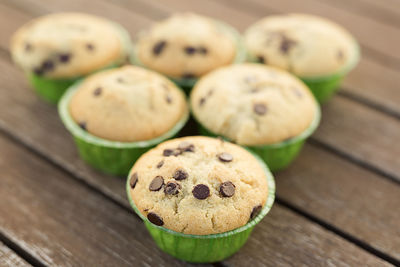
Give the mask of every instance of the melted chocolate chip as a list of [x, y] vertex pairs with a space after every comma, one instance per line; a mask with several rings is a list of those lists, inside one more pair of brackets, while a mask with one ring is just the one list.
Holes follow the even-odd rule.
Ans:
[[250, 220], [254, 219], [260, 212], [262, 210], [262, 206], [260, 205], [258, 205], [254, 207], [253, 208], [250, 215]]
[[161, 54], [167, 44], [167, 42], [163, 40], [162, 40], [158, 42], [153, 46], [153, 53], [154, 55], [158, 55]]
[[203, 200], [207, 198], [210, 194], [210, 190], [208, 186], [203, 184], [198, 184], [193, 188], [192, 193], [196, 199]]
[[150, 212], [147, 216], [148, 220], [152, 223], [158, 226], [162, 226], [164, 223], [161, 217], [156, 214], [157, 213]]
[[32, 51], [33, 47], [30, 43], [25, 43], [25, 44], [24, 48], [25, 52], [29, 52]]
[[165, 98], [166, 102], [169, 104], [173, 103], [172, 102], [172, 96], [171, 98], [170, 94], [167, 94]]
[[187, 79], [192, 79], [196, 77], [194, 74], [190, 73], [184, 73], [182, 76], [182, 78]]
[[203, 97], [201, 98], [200, 98], [199, 102], [199, 106], [201, 106], [205, 104], [206, 100], [206, 99], [207, 98]]
[[232, 182], [228, 181], [221, 184], [219, 190], [220, 194], [224, 197], [232, 197], [234, 195], [235, 191], [235, 186]]
[[77, 124], [81, 127], [80, 128], [86, 131], [87, 129], [87, 123], [83, 121], [81, 122], [80, 122]]
[[199, 53], [205, 55], [208, 53], [208, 49], [204, 47], [199, 47], [198, 50]]
[[159, 191], [162, 187], [164, 184], [164, 180], [162, 176], [156, 176], [152, 181], [149, 186], [149, 190], [152, 191]]
[[167, 156], [166, 157], [170, 156], [174, 154], [174, 150], [172, 149], [164, 149], [163, 154], [163, 156]]
[[93, 91], [93, 95], [96, 96], [100, 96], [102, 92], [102, 89], [103, 88], [99, 87], [97, 88]]
[[164, 160], [163, 160], [159, 162], [156, 166], [158, 169], [161, 168], [164, 164]]
[[167, 195], [175, 195], [179, 193], [179, 191], [181, 188], [180, 184], [174, 181], [171, 181], [167, 183], [164, 188], [164, 193]]
[[58, 55], [58, 59], [61, 63], [65, 63], [64, 64], [69, 62], [71, 57], [71, 54], [67, 53], [62, 53], [64, 54], [60, 54]]
[[262, 115], [266, 114], [267, 110], [267, 108], [265, 104], [261, 103], [256, 103], [258, 104], [254, 104], [253, 109], [254, 112], [258, 115]]
[[256, 57], [258, 58], [257, 59], [259, 63], [265, 64], [266, 62], [265, 57], [260, 55]]
[[138, 181], [138, 175], [135, 171], [135, 174], [134, 172], [130, 179], [130, 185], [132, 189], [134, 189]]
[[89, 43], [86, 44], [86, 49], [90, 51], [92, 51], [96, 48], [95, 47], [93, 44]]
[[297, 42], [284, 36], [283, 35], [280, 45], [280, 51], [284, 54], [288, 54], [290, 49], [297, 44]]
[[185, 53], [189, 55], [194, 55], [192, 54], [196, 53], [196, 48], [191, 46], [186, 46], [184, 49]]
[[225, 162], [231, 162], [233, 160], [233, 156], [231, 154], [224, 152], [220, 153], [217, 156], [220, 161]]
[[185, 142], [181, 142], [178, 146], [178, 149], [184, 152], [194, 152], [195, 149], [194, 145], [188, 142], [184, 141]]
[[50, 71], [54, 69], [54, 64], [51, 60], [47, 60], [43, 62], [41, 67], [43, 71], [48, 72], [46, 71]]
[[185, 170], [181, 169], [177, 169], [173, 175], [173, 177], [174, 179], [179, 181], [184, 180], [188, 178], [188, 174]]

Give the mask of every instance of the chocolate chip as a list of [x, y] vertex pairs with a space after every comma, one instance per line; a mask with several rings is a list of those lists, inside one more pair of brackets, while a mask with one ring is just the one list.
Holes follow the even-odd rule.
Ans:
[[178, 149], [185, 152], [194, 152], [194, 147], [195, 149], [194, 145], [188, 142], [184, 141], [185, 142], [182, 142], [178, 145]]
[[135, 174], [134, 172], [130, 179], [130, 185], [132, 189], [134, 189], [138, 181], [138, 175], [135, 171]]
[[87, 129], [87, 123], [83, 121], [81, 122], [78, 123], [78, 124], [80, 127], [81, 128], [86, 131]]
[[194, 55], [192, 54], [196, 53], [196, 48], [191, 46], [186, 46], [184, 49], [185, 53], [189, 55]]
[[266, 114], [267, 110], [267, 108], [265, 104], [261, 103], [256, 103], [258, 104], [254, 104], [253, 109], [254, 112], [259, 115], [263, 115]]
[[167, 44], [167, 42], [163, 40], [162, 40], [158, 42], [153, 46], [153, 53], [154, 55], [158, 55], [161, 54], [163, 50]]
[[156, 166], [158, 169], [162, 167], [164, 163], [164, 160], [163, 160], [159, 162]]
[[86, 49], [90, 51], [93, 51], [95, 48], [93, 44], [89, 43], [86, 44]]
[[177, 169], [173, 175], [173, 178], [176, 180], [181, 181], [179, 180], [184, 180], [188, 178], [188, 174], [185, 170], [181, 169]]
[[288, 54], [289, 50], [295, 45], [297, 44], [297, 42], [284, 36], [281, 41], [280, 47], [280, 51], [284, 54]]
[[261, 63], [265, 64], [266, 60], [265, 62], [265, 57], [260, 55], [256, 57], [258, 58], [257, 59], [259, 63]]
[[182, 76], [182, 78], [187, 79], [192, 79], [196, 77], [194, 74], [190, 73], [184, 73]]
[[161, 217], [156, 214], [157, 213], [150, 212], [147, 216], [148, 220], [152, 223], [158, 226], [162, 226], [164, 223]]
[[35, 74], [40, 76], [41, 75], [44, 73], [43, 69], [41, 67], [37, 67], [33, 69], [33, 71]]
[[103, 88], [99, 87], [97, 88], [93, 91], [93, 95], [96, 96], [100, 96], [102, 92], [102, 89]]
[[167, 195], [175, 195], [179, 193], [179, 191], [181, 188], [180, 184], [174, 181], [169, 181], [164, 188], [164, 193]]
[[210, 194], [210, 190], [208, 186], [203, 184], [198, 184], [193, 188], [192, 193], [196, 199], [203, 200], [207, 198]]
[[207, 98], [203, 97], [201, 98], [200, 98], [199, 102], [199, 106], [201, 106], [205, 104], [206, 100], [206, 99]]
[[231, 154], [224, 152], [220, 153], [217, 156], [220, 161], [225, 162], [231, 162], [233, 160], [233, 156]]
[[68, 63], [70, 60], [71, 54], [67, 53], [62, 53], [64, 54], [59, 54], [58, 56], [58, 60], [62, 63]]
[[166, 157], [170, 156], [174, 154], [174, 150], [172, 149], [164, 149], [163, 154], [163, 156], [167, 156]]
[[234, 195], [235, 191], [235, 186], [232, 182], [228, 181], [221, 184], [219, 190], [220, 194], [224, 197], [232, 197]]
[[124, 79], [121, 77], [119, 77], [115, 80], [119, 83], [124, 83]]
[[51, 60], [47, 60], [43, 62], [41, 67], [43, 71], [50, 71], [54, 69], [54, 64]]
[[33, 47], [30, 43], [25, 43], [24, 49], [27, 53], [28, 52], [32, 51]]
[[173, 103], [172, 102], [172, 98], [168, 93], [165, 98], [166, 102], [169, 104]]
[[159, 191], [162, 187], [164, 184], [164, 180], [162, 176], [156, 176], [152, 181], [149, 186], [149, 190], [152, 191]]
[[337, 52], [337, 56], [336, 54], [338, 61], [342, 61], [344, 58], [344, 54], [342, 50], [340, 48]]
[[254, 207], [253, 208], [250, 215], [250, 220], [254, 219], [260, 212], [262, 210], [262, 206], [260, 205], [258, 205]]
[[206, 55], [208, 53], [208, 49], [204, 47], [199, 47], [198, 50], [198, 52], [204, 55]]

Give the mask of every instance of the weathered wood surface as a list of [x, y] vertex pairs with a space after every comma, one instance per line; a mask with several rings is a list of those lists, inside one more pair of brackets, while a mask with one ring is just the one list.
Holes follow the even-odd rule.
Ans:
[[25, 260], [20, 257], [14, 252], [4, 244], [1, 241], [0, 244], [0, 266], [6, 266], [21, 267], [25, 267], [32, 266], [25, 261]]
[[[37, 259], [50, 266], [78, 266], [131, 266], [135, 264], [154, 266], [155, 265], [184, 265], [157, 249], [138, 217], [134, 216], [123, 207], [106, 200], [102, 195], [82, 185], [35, 155], [0, 136], [0, 145], [7, 156], [0, 159], [0, 166], [3, 176], [0, 182], [0, 194], [2, 198], [0, 205], [0, 214], [13, 214], [0, 219], [0, 231], [25, 249]], [[365, 264], [369, 265], [384, 264], [381, 260], [372, 255], [281, 207], [276, 205], [270, 215], [259, 224], [257, 231], [247, 244], [248, 248], [259, 246], [259, 254], [268, 253], [268, 261], [257, 259], [258, 264], [269, 263], [274, 265], [283, 262], [296, 262], [300, 264], [321, 263], [328, 260], [341, 265], [347, 264], [354, 265]], [[253, 257], [244, 251], [235, 257], [238, 262], [244, 262]], [[122, 188], [125, 182], [121, 179], [114, 178]]]
[[[398, 224], [400, 212], [395, 212], [400, 203], [399, 185], [389, 179], [398, 180], [400, 147], [395, 145], [399, 142], [400, 126], [396, 116], [400, 114], [398, 84], [400, 77], [396, 68], [396, 59], [385, 62], [382, 58], [393, 56], [398, 52], [382, 53], [388, 45], [361, 38], [367, 48], [366, 55], [356, 70], [345, 81], [342, 96], [335, 97], [323, 110], [323, 123], [314, 138], [313, 144], [307, 145], [300, 158], [287, 170], [277, 175], [278, 196], [290, 209], [277, 204], [267, 219], [257, 227], [249, 243], [236, 255], [223, 264], [239, 266], [245, 263], [271, 265], [296, 263], [308, 265], [379, 265], [384, 264], [372, 254], [388, 256], [392, 262], [400, 261], [400, 245]], [[254, 9], [254, 5], [246, 8], [236, 0], [230, 5], [225, 1], [208, 0], [204, 1], [186, 0], [133, 1], [119, 0], [90, 2], [77, 0], [63, 1], [3, 0], [0, 4], [0, 74], [2, 85], [0, 92], [0, 130], [33, 151], [29, 154], [31, 158], [42, 157], [37, 164], [28, 164], [27, 169], [40, 166], [57, 176], [62, 183], [52, 185], [57, 189], [70, 187], [95, 196], [89, 197], [121, 212], [120, 218], [135, 221], [145, 241], [147, 250], [136, 260], [145, 262], [154, 252], [155, 258], [164, 256], [152, 242], [137, 217], [129, 213], [122, 180], [101, 174], [87, 166], [79, 159], [71, 138], [58, 119], [55, 108], [44, 103], [30, 91], [21, 73], [11, 64], [7, 50], [10, 35], [20, 25], [35, 16], [56, 11], [77, 10], [106, 16], [123, 24], [131, 34], [174, 11], [191, 10], [223, 19], [242, 30], [261, 16], [273, 11], [271, 7], [257, 2], [260, 11]], [[48, 254], [34, 246], [35, 242], [45, 242], [38, 236], [17, 237], [20, 229], [13, 229], [9, 234], [20, 244], [26, 244], [26, 238], [31, 241], [25, 249], [47, 264], [51, 260], [59, 260], [66, 255], [58, 252], [48, 258]], [[354, 18], [356, 26], [366, 22], [371, 32], [386, 36], [397, 31], [383, 21], [351, 15], [347, 10], [344, 16], [346, 21]], [[316, 0], [306, 0], [313, 5], [337, 13], [340, 5], [328, 3], [315, 4]], [[269, 5], [278, 6], [280, 12], [290, 11], [288, 1], [269, 1]], [[49, 233], [49, 235], [68, 250], [72, 249], [62, 238], [76, 238]], [[81, 201], [86, 210], [91, 208], [90, 204], [79, 198], [64, 207], [72, 207]], [[108, 250], [122, 255], [127, 252], [114, 244]], [[298, 215], [308, 214], [319, 221], [322, 227]], [[168, 265], [177, 263], [167, 256], [162, 259]], [[10, 149], [20, 153], [21, 149], [15, 143]], [[121, 263], [125, 260], [132, 264], [133, 258], [122, 256]], [[55, 202], [59, 197], [56, 189], [51, 197]], [[49, 218], [65, 218], [57, 212]], [[61, 229], [77, 229], [79, 223]], [[47, 166], [50, 162], [58, 166], [60, 170]], [[104, 257], [113, 262], [113, 256], [106, 253]], [[34, 211], [28, 218], [35, 222]], [[20, 212], [21, 207], [15, 204], [14, 208]], [[104, 211], [97, 211], [100, 219]], [[110, 241], [112, 236], [101, 237]], [[70, 210], [66, 216], [74, 216]], [[37, 171], [30, 170], [26, 176]], [[37, 223], [36, 228], [45, 227]], [[360, 248], [367, 246], [368, 252]], [[96, 252], [104, 248], [95, 247]], [[11, 171], [11, 176], [19, 174]], [[335, 234], [343, 235], [346, 240]], [[69, 194], [60, 192], [64, 196]]]

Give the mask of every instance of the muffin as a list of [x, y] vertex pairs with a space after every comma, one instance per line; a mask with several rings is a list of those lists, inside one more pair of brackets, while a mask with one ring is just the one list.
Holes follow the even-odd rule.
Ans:
[[141, 154], [162, 141], [175, 135], [184, 125], [188, 117], [188, 109], [184, 93], [176, 85], [166, 78], [152, 71], [130, 65], [114, 69], [102, 71], [89, 76], [69, 89], [62, 99], [59, 106], [60, 115], [67, 128], [74, 136], [83, 159], [92, 165], [106, 172], [126, 176], [132, 164]]
[[359, 57], [359, 51], [358, 44], [348, 31], [335, 23], [323, 18], [315, 16], [303, 14], [288, 14], [280, 15], [268, 16], [249, 27], [244, 34], [245, 43], [250, 60], [277, 67], [288, 71], [300, 78], [309, 86], [318, 100], [322, 102], [328, 99], [339, 85], [342, 78], [357, 64]]
[[231, 64], [235, 62], [245, 60], [245, 52], [241, 43], [240, 36], [233, 28], [223, 23], [210, 18], [190, 13], [180, 13], [172, 16], [152, 26], [149, 30], [141, 32], [138, 36], [135, 42], [135, 52], [133, 62], [163, 74], [171, 78], [182, 86], [192, 87], [197, 78], [219, 67]]
[[319, 122], [320, 114], [319, 107], [313, 96], [304, 83], [292, 75], [284, 71], [274, 68], [259, 64], [246, 63], [233, 65], [215, 70], [198, 81], [191, 94], [190, 101], [193, 114], [201, 126], [203, 133], [210, 135], [218, 135], [238, 144], [250, 148], [264, 159], [269, 167], [273, 171], [286, 167], [299, 151], [304, 141], [315, 129]]
[[80, 13], [56, 13], [37, 18], [22, 26], [13, 36], [11, 42], [11, 54], [15, 63], [21, 67], [28, 77], [32, 85], [42, 97], [50, 102], [57, 102], [67, 88], [79, 78], [102, 69], [120, 65], [126, 62], [130, 48], [130, 39], [128, 33], [119, 25], [106, 19], [92, 15]]
[[[146, 224], [158, 245], [165, 251], [179, 258], [194, 262], [210, 262], [221, 260], [235, 252], [246, 240], [252, 228], [268, 211], [272, 205], [274, 194], [274, 185], [272, 176], [265, 165], [257, 158], [248, 151], [234, 144], [215, 138], [198, 136], [174, 139], [163, 143], [143, 155], [135, 164], [130, 172], [127, 183], [127, 193], [132, 205], [137, 213], [145, 220]], [[160, 240], [165, 237], [174, 239], [174, 243], [166, 244]], [[231, 242], [227, 243], [225, 237], [230, 237]]]

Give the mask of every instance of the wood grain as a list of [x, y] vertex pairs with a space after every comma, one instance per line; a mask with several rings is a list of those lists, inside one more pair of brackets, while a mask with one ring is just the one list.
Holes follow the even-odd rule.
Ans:
[[0, 266], [7, 267], [7, 266], [12, 267], [25, 267], [32, 266], [25, 261], [25, 260], [18, 256], [15, 252], [10, 249], [4, 244], [0, 241]]
[[[5, 89], [3, 97], [4, 101], [2, 106], [6, 106], [5, 103], [18, 103], [20, 107], [17, 111], [8, 109], [1, 110], [2, 124], [5, 128], [25, 143], [37, 150], [79, 177], [83, 181], [99, 189], [109, 196], [119, 201], [125, 201], [123, 190], [118, 184], [112, 182], [110, 178], [104, 175], [100, 175], [80, 161], [70, 138], [58, 120], [54, 109], [48, 106], [37, 99], [33, 93], [28, 90], [23, 78], [18, 71], [6, 62], [3, 62], [0, 66], [4, 71]], [[367, 242], [375, 246], [373, 238], [360, 234], [363, 230], [362, 225], [356, 224], [360, 229], [355, 227], [348, 232], [360, 237]], [[329, 196], [335, 196], [335, 191], [331, 186], [327, 186], [324, 192]], [[361, 201], [362, 205], [354, 207], [352, 211], [357, 212], [366, 205], [361, 200], [355, 200], [355, 204]], [[366, 216], [372, 221], [376, 220], [375, 213], [368, 213], [367, 211]], [[310, 179], [311, 174], [304, 173], [301, 179]], [[331, 218], [322, 214], [321, 218], [330, 222]], [[383, 251], [391, 252], [390, 245], [383, 248]], [[339, 223], [335, 226], [345, 228], [346, 225]], [[341, 214], [337, 211], [332, 213], [335, 217]], [[46, 135], [49, 130], [53, 133], [51, 136]], [[335, 168], [342, 168], [342, 165], [338, 164]], [[352, 195], [353, 198], [358, 198], [358, 195]], [[382, 183], [377, 183], [378, 189]], [[312, 193], [312, 186], [310, 186], [310, 193]], [[368, 184], [365, 186], [373, 186], [373, 184]], [[388, 242], [394, 242], [390, 238]], [[376, 245], [377, 249], [382, 246]], [[334, 181], [334, 177], [332, 177], [332, 184]], [[301, 207], [306, 209], [307, 205]], [[381, 201], [379, 198], [375, 201]], [[385, 216], [384, 213], [379, 216]], [[318, 160], [317, 156], [314, 160]]]
[[[157, 250], [139, 219], [120, 207], [108, 201], [104, 197], [81, 185], [34, 155], [0, 136], [0, 145], [7, 156], [0, 159], [0, 166], [3, 176], [0, 182], [0, 194], [2, 198], [0, 205], [0, 212], [14, 215], [0, 218], [0, 227], [1, 231], [42, 261], [49, 265], [113, 266], [144, 265], [184, 265], [158, 250]], [[268, 262], [279, 264], [282, 260], [304, 264], [314, 263], [320, 265], [330, 261], [338, 265], [355, 265], [364, 264], [372, 266], [378, 264], [384, 265], [383, 261], [325, 230], [281, 207], [276, 204], [271, 215], [260, 223], [257, 231], [248, 243], [247, 248], [256, 246], [264, 253], [257, 252], [257, 256], [268, 253]], [[239, 264], [254, 256], [247, 250], [234, 257], [233, 262]], [[114, 179], [123, 188], [124, 180]], [[266, 261], [258, 259], [258, 264], [262, 264]]]
[[[165, 265], [183, 266], [184, 263], [176, 260], [157, 249], [147, 232], [142, 222], [130, 212], [107, 200], [101, 195], [75, 181], [25, 149], [22, 149], [3, 137], [0, 137], [0, 145], [2, 152], [0, 163], [2, 174], [0, 181], [0, 213], [9, 215], [0, 217], [0, 229], [1, 233], [47, 265], [54, 266], [113, 266], [152, 265], [156, 264]], [[119, 180], [119, 184], [123, 188], [123, 181]]]

